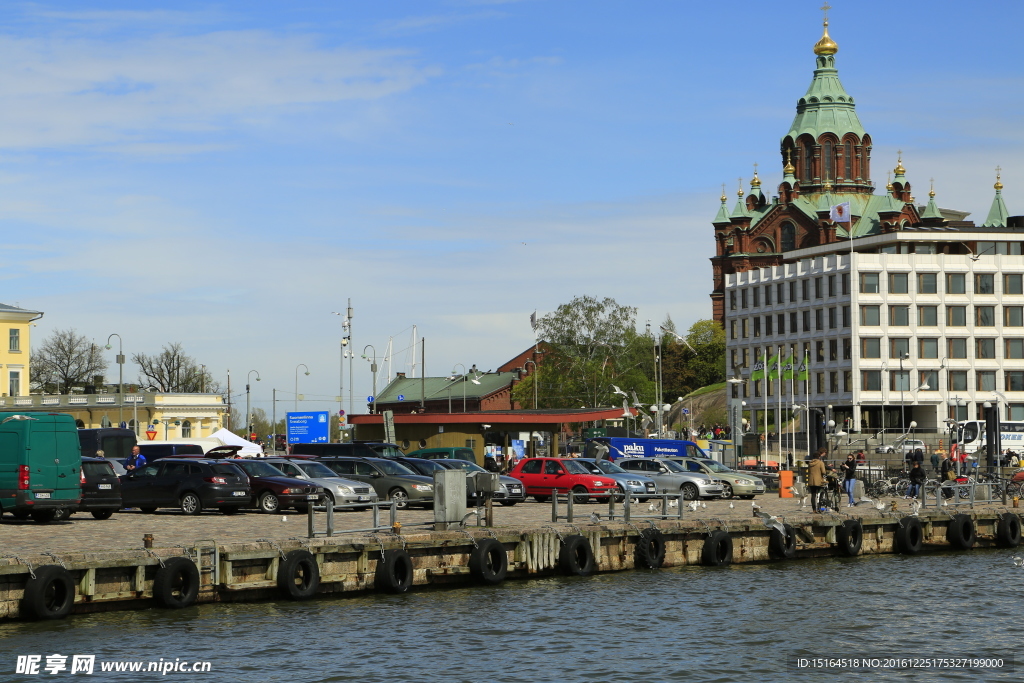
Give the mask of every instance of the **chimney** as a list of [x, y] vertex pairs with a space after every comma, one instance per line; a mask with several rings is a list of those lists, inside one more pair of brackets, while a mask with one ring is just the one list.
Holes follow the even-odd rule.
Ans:
[[396, 379], [405, 379], [406, 377], [406, 373], [404, 372], [397, 372], [396, 375]]

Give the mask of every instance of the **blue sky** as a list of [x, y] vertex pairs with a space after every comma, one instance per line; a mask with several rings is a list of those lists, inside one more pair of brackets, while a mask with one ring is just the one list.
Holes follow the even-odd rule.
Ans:
[[[299, 384], [308, 408], [329, 408], [338, 390], [339, 310], [352, 298], [355, 349], [374, 344], [379, 356], [394, 336], [394, 371], [406, 369], [412, 324], [427, 338], [427, 374], [448, 374], [456, 363], [494, 368], [533, 342], [528, 318], [586, 293], [639, 307], [639, 324], [671, 315], [681, 329], [710, 314], [712, 220], [724, 181], [732, 204], [738, 176], [747, 184], [756, 161], [767, 189], [782, 179], [777, 147], [811, 78], [821, 19], [818, 2], [759, 3], [474, 1], [366, 2], [179, 2], [0, 2], [0, 228], [4, 233], [2, 302], [46, 312], [32, 339], [72, 326], [102, 343], [112, 331], [122, 334], [128, 355], [177, 340], [223, 382], [230, 368], [235, 392], [249, 369], [262, 373], [252, 398], [269, 412], [271, 387], [290, 400], [297, 363], [310, 366]], [[967, 210], [982, 220], [992, 198], [993, 168], [1001, 164], [1010, 212], [1021, 213], [1024, 71], [1014, 47], [1024, 11], [1020, 2], [836, 2], [830, 18], [841, 78], [872, 138], [878, 185], [900, 149], [917, 197], [923, 197], [933, 176], [940, 206]], [[356, 358], [356, 400], [370, 394], [370, 368]]]

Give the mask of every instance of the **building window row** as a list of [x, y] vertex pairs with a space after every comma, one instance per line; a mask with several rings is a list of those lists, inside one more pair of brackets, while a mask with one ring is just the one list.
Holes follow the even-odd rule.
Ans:
[[729, 310], [735, 310], [777, 305], [817, 299], [833, 298], [839, 296], [848, 296], [850, 292], [849, 273], [843, 273], [778, 283], [734, 289], [729, 291]]
[[880, 337], [861, 337], [860, 357], [866, 359], [879, 359], [885, 357], [891, 359], [910, 359], [913, 345], [918, 359], [936, 359], [943, 357], [954, 359], [968, 359], [970, 349], [975, 359], [997, 359], [997, 348], [1002, 347], [1002, 359], [1024, 360], [1024, 338], [1004, 338], [1001, 345], [996, 337], [977, 338], [966, 338], [948, 337], [944, 339], [936, 337], [918, 337], [914, 346], [910, 337], [889, 337], [887, 343]]
[[772, 315], [758, 316], [751, 318], [734, 318], [729, 321], [729, 336], [732, 340], [747, 338], [749, 334], [755, 337], [791, 334], [847, 328], [851, 327], [851, 310], [849, 305], [821, 309], [794, 311]]
[[[910, 294], [914, 284], [913, 293], [922, 294], [938, 294], [940, 282], [944, 285], [944, 294], [966, 294], [969, 277], [966, 273], [940, 273], [917, 273], [916, 277], [911, 273], [889, 273], [887, 277], [878, 272], [864, 272], [859, 274], [859, 292], [870, 294]], [[973, 293], [977, 295], [996, 295], [997, 273], [978, 273], [973, 276]], [[1017, 295], [1024, 294], [1024, 274], [1002, 274], [1002, 295]], [[885, 292], [881, 289], [884, 281], [887, 286]]]
[[[888, 390], [912, 394], [906, 398], [912, 400], [912, 395], [920, 392], [933, 392], [942, 390], [939, 369], [916, 370], [918, 382], [915, 386], [912, 382], [912, 369], [891, 370], [861, 370], [861, 389], [865, 391], [881, 391], [883, 384], [883, 373], [888, 375]], [[1011, 370], [1001, 371], [1003, 375], [1001, 385], [999, 381], [999, 370], [947, 370], [945, 391], [970, 391], [971, 386], [978, 392], [994, 392], [1001, 386], [1003, 391], [1024, 392], [1024, 370]]]
[[[948, 327], [965, 327], [971, 324], [977, 327], [996, 327], [1000, 318], [998, 308], [1002, 309], [1001, 321], [1005, 327], [1024, 327], [1024, 306], [967, 305], [945, 305], [944, 323]], [[883, 308], [890, 326], [910, 326], [912, 318], [912, 306], [903, 304], [891, 304]], [[939, 323], [939, 307], [935, 305], [917, 305], [916, 310], [916, 325], [926, 327], [936, 327]], [[860, 306], [860, 323], [865, 326], [877, 326], [881, 324], [883, 309], [881, 304], [865, 304]]]

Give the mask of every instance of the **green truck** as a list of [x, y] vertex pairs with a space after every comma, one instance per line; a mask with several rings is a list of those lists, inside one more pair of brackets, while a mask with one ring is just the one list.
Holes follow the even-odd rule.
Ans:
[[39, 523], [52, 521], [60, 509], [79, 505], [81, 498], [81, 454], [78, 433], [73, 416], [66, 414], [23, 414], [0, 412], [0, 511], [22, 519], [30, 516]]

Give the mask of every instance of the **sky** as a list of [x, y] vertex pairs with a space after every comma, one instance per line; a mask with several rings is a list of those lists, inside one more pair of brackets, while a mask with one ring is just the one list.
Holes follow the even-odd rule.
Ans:
[[[755, 161], [767, 191], [781, 182], [780, 142], [811, 79], [822, 19], [818, 1], [752, 2], [473, 0], [153, 2], [1, 2], [0, 10], [0, 302], [46, 313], [31, 335], [35, 345], [56, 329], [72, 328], [104, 345], [109, 334], [120, 333], [126, 354], [159, 352], [164, 343], [179, 342], [222, 383], [239, 399], [252, 369], [252, 404], [270, 413], [272, 389], [278, 390], [278, 414], [292, 407], [297, 380], [303, 410], [336, 410], [340, 384], [348, 411], [363, 412], [373, 384], [363, 351], [383, 357], [392, 339], [392, 365], [381, 362], [378, 389], [394, 371], [409, 371], [413, 325], [425, 342], [427, 375], [448, 375], [457, 365], [495, 368], [534, 343], [530, 312], [542, 315], [580, 295], [607, 297], [638, 309], [638, 326], [671, 317], [680, 330], [710, 315], [712, 221], [723, 182], [733, 205], [739, 177], [747, 187]], [[872, 139], [877, 185], [900, 151], [920, 202], [933, 177], [940, 207], [968, 210], [981, 223], [992, 200], [995, 167], [1001, 165], [1010, 214], [1024, 214], [1024, 65], [1016, 49], [1024, 4], [1008, 0], [972, 5], [944, 0], [835, 0], [830, 17], [840, 77]], [[351, 298], [355, 406], [349, 405], [349, 364], [339, 378], [341, 315]], [[137, 368], [127, 364], [125, 382], [137, 380]]]

